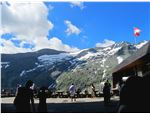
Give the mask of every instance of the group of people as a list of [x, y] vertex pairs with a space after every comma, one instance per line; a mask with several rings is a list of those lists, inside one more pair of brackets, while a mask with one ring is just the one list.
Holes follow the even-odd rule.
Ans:
[[150, 75], [147, 75], [143, 77], [136, 76], [132, 76], [127, 79], [124, 83], [122, 83], [120, 90], [120, 100], [118, 108], [118, 112], [124, 113], [125, 112], [129, 113], [130, 112], [150, 112], [149, 106], [150, 102], [150, 95], [149, 91], [150, 83]]
[[[16, 92], [16, 96], [14, 100], [14, 104], [16, 108], [16, 112], [47, 112], [47, 106], [46, 102], [47, 94], [46, 92], [47, 88], [45, 87], [41, 87], [39, 91], [37, 96], [39, 99], [39, 104], [37, 110], [38, 111], [36, 111], [34, 103], [34, 96], [33, 92], [34, 88], [34, 84], [33, 81], [29, 80], [28, 80], [25, 85], [26, 86], [22, 86], [18, 85], [17, 88]], [[110, 90], [111, 86], [109, 82], [107, 81], [104, 86], [103, 90], [104, 98], [104, 104], [107, 105], [110, 101]], [[70, 97], [72, 102], [75, 101], [76, 101], [76, 92], [79, 96], [80, 90], [76, 90], [76, 88], [74, 84], [71, 84], [69, 88]], [[93, 96], [91, 97], [95, 97], [95, 87], [92, 83], [91, 87], [92, 91], [91, 95]], [[31, 105], [30, 103], [31, 101]]]
[[[103, 89], [104, 101], [104, 105], [106, 105], [106, 106], [110, 103], [111, 93], [111, 85], [107, 79], [106, 82], [105, 81]], [[69, 86], [69, 91], [71, 99], [71, 101], [76, 101], [76, 97], [75, 96], [76, 92], [76, 88], [74, 84], [71, 84], [70, 88]], [[94, 84], [91, 84], [91, 96], [92, 98], [96, 97], [96, 90]]]
[[[16, 96], [14, 100], [14, 104], [16, 108], [16, 112], [21, 113], [25, 113], [36, 112], [35, 106], [34, 103], [33, 85], [34, 83], [30, 80], [28, 81], [27, 81], [24, 87], [22, 86], [17, 87]], [[47, 112], [46, 98], [47, 98], [46, 94], [45, 90], [46, 92], [46, 88], [45, 87], [41, 87], [39, 93], [38, 92], [39, 103], [38, 108], [38, 112]], [[31, 100], [31, 105], [30, 103]]]

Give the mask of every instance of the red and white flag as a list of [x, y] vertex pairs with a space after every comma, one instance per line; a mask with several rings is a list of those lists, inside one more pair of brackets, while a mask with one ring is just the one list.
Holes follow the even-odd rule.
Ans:
[[134, 36], [137, 37], [140, 35], [141, 30], [139, 28], [135, 27], [134, 30]]

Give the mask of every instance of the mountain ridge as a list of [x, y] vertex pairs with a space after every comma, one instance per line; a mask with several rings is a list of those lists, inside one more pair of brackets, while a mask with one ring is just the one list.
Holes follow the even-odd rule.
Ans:
[[120, 43], [116, 43], [110, 46], [101, 48], [102, 47], [91, 48], [83, 50], [77, 53], [70, 53], [62, 51], [59, 51], [51, 49], [44, 49], [34, 52], [25, 53], [13, 54], [1, 54], [1, 72], [2, 84], [2, 88], [15, 88], [17, 84], [25, 84], [25, 82], [29, 79], [33, 80], [38, 87], [43, 86], [47, 86], [45, 87], [51, 86], [48, 88], [54, 88], [58, 90], [67, 90], [68, 86], [72, 83], [74, 82], [77, 86], [77, 87], [82, 89], [83, 90], [87, 87], [91, 86], [90, 85], [90, 84], [95, 83], [96, 87], [98, 88], [99, 83], [105, 79], [110, 78], [111, 74], [111, 70], [118, 64], [131, 55], [136, 51], [138, 45], [141, 47], [147, 42], [145, 41], [135, 46], [134, 44], [124, 42]]

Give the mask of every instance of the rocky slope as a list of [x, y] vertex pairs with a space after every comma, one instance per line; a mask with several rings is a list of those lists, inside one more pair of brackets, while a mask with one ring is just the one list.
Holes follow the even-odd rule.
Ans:
[[50, 88], [55, 88], [58, 90], [67, 90], [69, 85], [72, 83], [76, 84], [77, 88], [79, 88], [83, 90], [88, 87], [93, 83], [95, 84], [96, 88], [98, 88], [100, 82], [107, 78], [111, 78], [111, 72], [114, 67], [120, 63], [129, 56], [133, 54], [136, 50], [136, 49], [141, 47], [148, 41], [144, 41], [136, 46], [127, 42], [117, 43], [113, 44], [112, 46], [106, 47], [99, 47], [81, 50], [81, 51], [75, 53], [71, 53], [53, 50], [51, 49], [45, 49], [34, 52], [14, 54], [1, 54], [1, 79], [2, 83], [1, 84], [2, 88], [15, 88], [17, 84], [25, 84], [25, 82], [29, 79], [33, 80], [38, 87], [42, 86], [46, 86]]

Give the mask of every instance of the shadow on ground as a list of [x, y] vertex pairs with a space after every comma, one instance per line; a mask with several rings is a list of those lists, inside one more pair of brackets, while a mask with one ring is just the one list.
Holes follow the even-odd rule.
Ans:
[[[104, 106], [103, 102], [83, 102], [85, 103], [81, 102], [67, 103], [48, 103], [47, 105], [49, 114], [50, 113], [115, 113], [117, 109], [117, 107], [118, 101], [111, 101], [111, 102], [108, 106]], [[13, 113], [15, 112], [15, 108], [13, 104], [2, 104], [1, 107], [1, 112], [4, 113]], [[38, 104], [35, 104], [36, 108], [38, 107]]]

